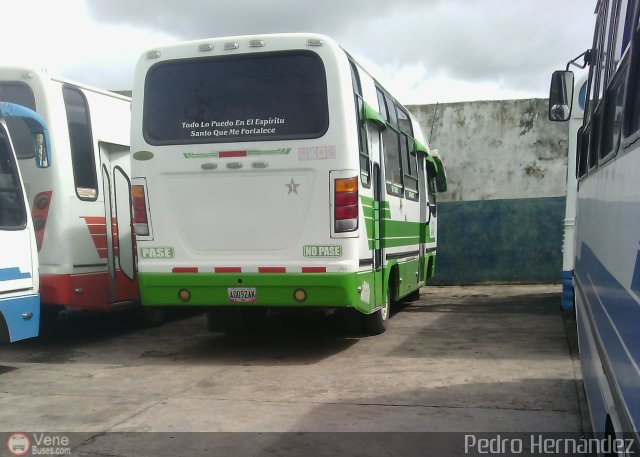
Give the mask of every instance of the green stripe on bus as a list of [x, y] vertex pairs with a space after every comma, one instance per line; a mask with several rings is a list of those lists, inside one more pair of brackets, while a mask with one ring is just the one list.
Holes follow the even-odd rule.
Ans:
[[[435, 237], [431, 237], [429, 231], [429, 225], [425, 223], [390, 220], [382, 220], [383, 240], [382, 240], [384, 247], [394, 247], [422, 243], [430, 243], [436, 241]], [[365, 217], [365, 227], [367, 234], [369, 249], [373, 249], [373, 217]]]

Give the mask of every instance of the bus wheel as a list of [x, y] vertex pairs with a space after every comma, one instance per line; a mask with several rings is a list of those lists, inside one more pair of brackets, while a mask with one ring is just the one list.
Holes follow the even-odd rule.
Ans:
[[382, 308], [379, 309], [373, 313], [363, 316], [365, 332], [371, 335], [376, 335], [384, 333], [387, 328], [390, 315], [391, 293], [390, 287], [387, 287], [387, 291], [385, 303]]

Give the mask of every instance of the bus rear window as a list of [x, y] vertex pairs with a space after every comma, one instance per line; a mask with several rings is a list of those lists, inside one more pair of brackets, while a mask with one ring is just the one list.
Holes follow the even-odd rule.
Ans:
[[325, 134], [329, 124], [326, 79], [323, 62], [317, 54], [305, 51], [261, 53], [162, 62], [151, 68], [145, 82], [143, 129], [145, 140], [152, 145], [278, 140], [317, 138]]

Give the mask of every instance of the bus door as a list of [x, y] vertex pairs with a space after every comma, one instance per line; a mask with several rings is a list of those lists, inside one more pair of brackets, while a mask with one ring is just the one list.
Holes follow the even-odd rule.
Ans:
[[373, 165], [372, 181], [373, 193], [373, 256], [374, 262], [373, 266], [374, 270], [374, 294], [376, 305], [382, 304], [384, 300], [384, 255], [382, 214], [383, 212], [383, 197], [380, 166], [376, 161]]
[[373, 236], [373, 252], [374, 288], [375, 306], [383, 305], [386, 298], [384, 282], [384, 268], [385, 264], [384, 253], [384, 227], [383, 222], [385, 209], [384, 202], [385, 189], [381, 166], [383, 162], [383, 143], [381, 130], [373, 123], [367, 123], [367, 135], [369, 142], [369, 148], [372, 165], [373, 216], [372, 226]]
[[426, 263], [426, 243], [429, 234], [432, 221], [431, 212], [431, 196], [427, 194], [427, 178], [425, 164], [425, 159], [423, 154], [418, 154], [418, 166], [420, 210], [420, 231], [419, 254], [419, 262], [418, 281], [426, 280], [425, 275]]
[[109, 277], [109, 303], [117, 303], [138, 300], [137, 285], [135, 281], [135, 270], [134, 247], [132, 228], [132, 213], [130, 191], [131, 193], [129, 147], [115, 144], [99, 142], [102, 167], [102, 176], [105, 213], [107, 244], [107, 261]]

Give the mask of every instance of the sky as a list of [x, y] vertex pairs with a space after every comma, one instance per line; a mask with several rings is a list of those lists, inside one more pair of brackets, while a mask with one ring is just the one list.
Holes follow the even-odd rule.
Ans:
[[0, 48], [0, 65], [20, 64], [46, 68], [52, 74], [109, 90], [131, 90], [136, 60], [148, 49], [181, 41], [238, 35], [286, 32], [310, 32], [328, 34], [346, 49], [402, 104], [418, 104], [547, 97], [551, 73], [590, 47], [593, 35], [595, 0], [227, 0], [1, 0], [4, 43]]

